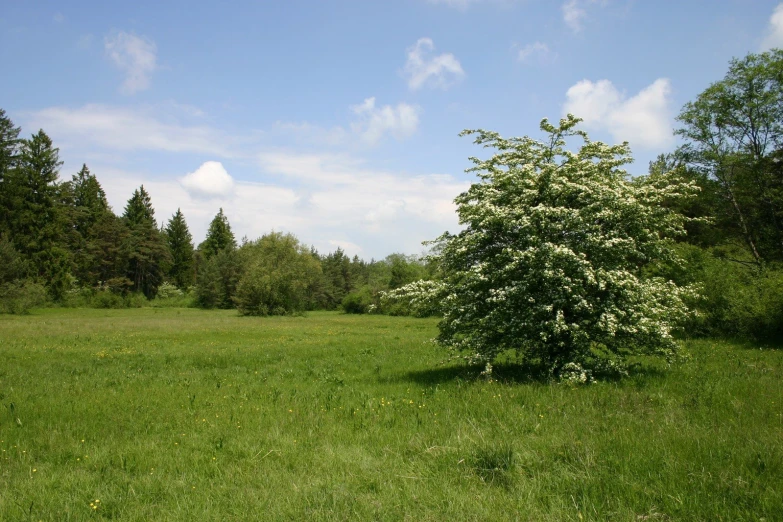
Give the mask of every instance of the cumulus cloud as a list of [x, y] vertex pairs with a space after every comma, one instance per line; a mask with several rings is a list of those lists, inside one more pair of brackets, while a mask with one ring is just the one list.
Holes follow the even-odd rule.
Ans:
[[535, 60], [542, 62], [548, 61], [554, 58], [554, 53], [549, 48], [547, 44], [537, 41], [527, 45], [520, 49], [519, 49], [517, 58], [521, 62], [526, 63], [530, 63]]
[[593, 129], [608, 131], [616, 141], [629, 141], [631, 145], [646, 148], [660, 148], [672, 146], [673, 140], [672, 132], [671, 85], [668, 79], [660, 78], [630, 98], [620, 91], [608, 80], [593, 82], [589, 80], [582, 80], [568, 89], [563, 109], [563, 114], [570, 113], [582, 118], [586, 126]]
[[408, 85], [411, 90], [417, 90], [425, 86], [436, 88], [446, 89], [463, 78], [465, 74], [460, 63], [453, 54], [449, 53], [434, 55], [434, 42], [429, 38], [420, 38], [414, 45], [407, 50], [408, 56], [404, 71], [408, 79]]
[[776, 6], [770, 18], [761, 46], [762, 51], [768, 50], [774, 48], [783, 48], [783, 3]]
[[375, 97], [366, 98], [363, 103], [350, 108], [360, 119], [352, 124], [352, 129], [361, 136], [362, 140], [369, 144], [375, 144], [387, 133], [398, 139], [403, 139], [409, 137], [417, 130], [419, 122], [419, 108], [405, 103], [400, 103], [395, 107], [388, 105], [376, 107]]
[[125, 73], [125, 79], [120, 90], [125, 94], [132, 94], [149, 88], [152, 74], [157, 69], [157, 48], [155, 43], [146, 37], [124, 32], [118, 32], [106, 37], [104, 44], [106, 54], [119, 69]]
[[335, 230], [350, 230], [372, 236], [381, 230], [390, 237], [395, 234], [407, 238], [398, 240], [409, 246], [408, 251], [415, 251], [423, 240], [433, 238], [446, 228], [456, 226], [457, 221], [453, 199], [468, 188], [470, 183], [459, 181], [448, 175], [427, 175], [413, 176], [373, 170], [354, 158], [342, 155], [295, 154], [275, 152], [261, 154], [258, 159], [264, 171], [282, 176], [292, 182], [302, 183], [309, 188], [309, 212], [318, 217], [318, 225]]
[[[265, 181], [252, 181], [235, 177], [233, 190], [206, 199], [185, 187], [181, 180], [141, 171], [125, 171], [112, 167], [113, 159], [89, 164], [98, 177], [114, 209], [122, 209], [133, 192], [142, 182], [150, 194], [159, 221], [164, 222], [181, 207], [196, 244], [204, 238], [210, 222], [221, 206], [224, 210], [236, 236], [255, 239], [272, 230], [294, 233], [305, 244], [312, 244], [321, 252], [333, 251], [338, 245], [350, 255], [379, 259], [393, 252], [417, 253], [422, 251], [421, 241], [434, 239], [445, 230], [457, 231], [459, 227], [453, 199], [469, 187], [470, 182], [441, 174], [415, 174], [377, 170], [353, 156], [342, 154], [309, 154], [275, 151], [258, 154], [256, 163], [241, 175]], [[299, 187], [305, 187], [306, 203]]]
[[228, 173], [220, 162], [214, 161], [207, 161], [201, 165], [198, 169], [181, 178], [180, 182], [185, 189], [191, 194], [198, 197], [225, 197], [231, 194], [234, 189], [234, 180]]

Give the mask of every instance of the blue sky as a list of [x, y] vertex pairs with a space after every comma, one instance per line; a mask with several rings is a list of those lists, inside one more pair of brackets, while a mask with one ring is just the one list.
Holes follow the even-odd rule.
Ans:
[[180, 206], [197, 243], [203, 239], [208, 223], [222, 206], [237, 236], [253, 239], [271, 230], [290, 232], [325, 253], [340, 246], [349, 253], [376, 259], [393, 252], [420, 253], [421, 242], [458, 227], [452, 199], [472, 183], [467, 157], [489, 153], [456, 136], [463, 128], [487, 128], [508, 136], [539, 136], [538, 123], [544, 117], [555, 119], [570, 111], [583, 118], [591, 137], [609, 142], [629, 141], [636, 159], [629, 172], [644, 173], [651, 158], [675, 148], [674, 118], [684, 103], [724, 76], [731, 58], [783, 45], [783, 5], [775, 1], [510, 0], [266, 1], [229, 2], [56, 2], [16, 0], [0, 7], [0, 57], [5, 75], [0, 85], [0, 105], [27, 136], [43, 127], [61, 149], [61, 177], [68, 180], [85, 162], [100, 180], [115, 211], [120, 213], [134, 189], [143, 183], [151, 194], [158, 221], [166, 221]]

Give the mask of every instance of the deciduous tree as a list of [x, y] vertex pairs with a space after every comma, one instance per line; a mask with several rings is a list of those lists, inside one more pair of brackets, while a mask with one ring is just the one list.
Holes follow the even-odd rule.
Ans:
[[[543, 119], [540, 127], [547, 135], [543, 143], [527, 137], [506, 139], [494, 132], [479, 130], [462, 133], [476, 136], [475, 143], [497, 150], [488, 160], [472, 159], [480, 180], [455, 199], [460, 222], [466, 228], [456, 235], [446, 233], [437, 240], [436, 260], [442, 272], [442, 280], [428, 284], [413, 283], [398, 290], [420, 299], [422, 292], [437, 300], [443, 313], [438, 342], [470, 361], [491, 362], [509, 351], [529, 360], [538, 360], [554, 372], [583, 367], [621, 364], [623, 357], [634, 352], [672, 357], [678, 348], [671, 332], [688, 313], [685, 300], [693, 291], [659, 278], [642, 278], [640, 269], [654, 260], [677, 261], [666, 238], [682, 234], [685, 218], [661, 204], [693, 194], [693, 184], [680, 182], [669, 172], [650, 177], [643, 183], [632, 183], [622, 166], [632, 160], [627, 143], [611, 146], [592, 141], [576, 126], [580, 120], [570, 115], [555, 126]], [[582, 140], [582, 146], [574, 153], [566, 148], [567, 141]]]

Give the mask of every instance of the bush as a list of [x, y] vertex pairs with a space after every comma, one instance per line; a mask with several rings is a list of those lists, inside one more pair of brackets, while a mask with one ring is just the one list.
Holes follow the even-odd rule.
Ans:
[[19, 314], [27, 314], [32, 308], [40, 306], [46, 302], [47, 292], [43, 285], [27, 280], [17, 280], [0, 285], [0, 313]]
[[165, 282], [159, 287], [157, 297], [153, 300], [149, 302], [150, 306], [157, 308], [180, 308], [191, 307], [195, 305], [193, 298], [186, 292], [178, 288], [173, 283]]
[[116, 309], [125, 308], [125, 302], [122, 296], [107, 290], [98, 290], [92, 298], [91, 303], [93, 307], [101, 309]]
[[[640, 277], [640, 268], [655, 260], [679, 263], [668, 238], [683, 235], [685, 218], [664, 205], [694, 195], [695, 184], [679, 180], [679, 173], [658, 173], [634, 182], [621, 167], [631, 161], [628, 144], [611, 146], [592, 141], [576, 126], [580, 120], [570, 115], [556, 127], [545, 120], [540, 124], [546, 140], [536, 141], [528, 137], [504, 139], [496, 133], [481, 130], [462, 133], [478, 135], [474, 143], [497, 149], [497, 153], [487, 160], [471, 159], [480, 180], [455, 199], [462, 230], [458, 235], [445, 234], [436, 241], [436, 254], [431, 257], [442, 272], [441, 281], [417, 289], [414, 282], [389, 295], [394, 297], [417, 296], [443, 311], [437, 342], [471, 363], [487, 363], [513, 352], [520, 358], [540, 362], [556, 375], [567, 363], [575, 363], [586, 369], [593, 362], [595, 349], [610, 355], [615, 365], [632, 355], [657, 355], [671, 360], [679, 350], [672, 331], [690, 315], [685, 301], [695, 294], [695, 288], [679, 286], [660, 277]], [[565, 149], [567, 140], [581, 139], [582, 145], [576, 153]]]
[[308, 302], [308, 291], [311, 286], [321, 275], [320, 263], [311, 254], [293, 235], [272, 232], [256, 241], [245, 244], [240, 250], [240, 254], [245, 264], [245, 269], [237, 287], [234, 299], [237, 308], [242, 315], [283, 315], [303, 312]]
[[740, 337], [762, 340], [783, 339], [783, 268], [772, 266], [761, 268], [755, 265], [749, 253], [735, 247], [722, 246], [706, 249], [687, 244], [677, 244], [676, 250], [685, 263], [680, 266], [659, 263], [648, 267], [647, 274], [651, 276], [659, 276], [673, 281], [679, 285], [696, 284], [700, 285], [700, 295], [688, 303], [699, 312], [690, 317], [684, 328], [687, 333], [693, 335]]
[[420, 280], [397, 289], [381, 293], [378, 312], [393, 316], [429, 317], [442, 315], [442, 308], [438, 296], [443, 289], [443, 284], [437, 281]]
[[368, 313], [370, 307], [373, 303], [373, 297], [369, 286], [363, 286], [363, 287], [350, 293], [344, 297], [341, 304], [343, 311], [350, 314], [363, 314]]
[[702, 334], [736, 336], [763, 340], [783, 339], [783, 270], [769, 268], [759, 271], [724, 259], [711, 259], [705, 265], [703, 275], [703, 299], [700, 305], [701, 315], [694, 323], [695, 330]]
[[173, 284], [168, 282], [164, 282], [158, 289], [156, 296], [156, 298], [165, 299], [184, 297], [184, 292], [178, 288]]

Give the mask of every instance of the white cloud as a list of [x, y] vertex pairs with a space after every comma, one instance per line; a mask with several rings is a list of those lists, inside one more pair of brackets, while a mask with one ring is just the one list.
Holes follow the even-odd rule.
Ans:
[[157, 48], [154, 42], [146, 37], [124, 32], [118, 32], [105, 39], [105, 52], [119, 69], [125, 73], [125, 80], [121, 87], [121, 91], [126, 94], [132, 94], [149, 88], [152, 74], [157, 69]]
[[388, 105], [376, 107], [375, 98], [371, 97], [364, 100], [362, 104], [351, 107], [352, 111], [359, 117], [359, 121], [353, 123], [352, 128], [368, 144], [376, 144], [387, 132], [397, 139], [403, 139], [409, 137], [417, 130], [419, 122], [419, 108], [405, 103], [400, 103], [395, 107]]
[[197, 170], [188, 174], [180, 179], [180, 183], [191, 195], [205, 197], [227, 196], [231, 194], [234, 188], [234, 180], [228, 173], [220, 162], [212, 161], [207, 161], [200, 166]]
[[549, 48], [547, 44], [537, 41], [527, 45], [518, 51], [518, 61], [525, 63], [529, 63], [535, 59], [541, 62], [545, 62], [552, 59], [556, 56]]
[[595, 4], [602, 6], [606, 6], [607, 0], [567, 0], [561, 7], [564, 23], [575, 33], [580, 32], [583, 28], [583, 24], [588, 15], [588, 7]]
[[447, 52], [433, 57], [434, 43], [430, 38], [420, 38], [414, 45], [407, 50], [408, 56], [404, 71], [408, 79], [408, 85], [411, 90], [417, 90], [425, 86], [445, 89], [462, 79], [465, 75], [460, 63], [453, 54]]
[[761, 50], [763, 51], [775, 48], [783, 48], [783, 3], [776, 6], [769, 20], [769, 24], [765, 32], [766, 33], [761, 45]]
[[592, 129], [608, 131], [616, 141], [629, 141], [631, 145], [646, 148], [662, 148], [671, 146], [673, 142], [672, 130], [671, 85], [668, 79], [660, 78], [630, 98], [620, 91], [608, 80], [593, 82], [589, 80], [582, 80], [568, 89], [562, 113], [570, 113], [584, 119], [585, 126]]
[[[354, 158], [342, 155], [307, 155], [284, 153], [264, 153], [258, 157], [263, 171], [283, 176], [287, 181], [299, 183], [308, 187], [308, 205], [297, 210], [297, 214], [310, 222], [311, 233], [323, 230], [326, 237], [349, 232], [348, 240], [363, 247], [364, 252], [381, 257], [394, 251], [421, 252], [421, 242], [436, 237], [446, 229], [458, 227], [453, 199], [470, 185], [447, 175], [424, 175], [416, 176], [372, 170]], [[383, 230], [383, 241], [378, 241], [378, 234]]]
[[562, 5], [563, 19], [567, 26], [575, 32], [581, 31], [582, 27], [582, 20], [586, 17], [586, 12], [579, 1], [580, 0], [570, 0]]
[[[158, 223], [164, 223], [181, 207], [196, 244], [202, 241], [213, 217], [222, 206], [237, 238], [245, 236], [253, 240], [272, 230], [294, 233], [305, 244], [312, 244], [321, 252], [333, 251], [338, 245], [351, 255], [380, 259], [393, 252], [419, 253], [423, 250], [421, 241], [434, 239], [445, 230], [457, 231], [459, 227], [453, 199], [469, 187], [469, 182], [459, 180], [449, 175], [428, 174], [420, 175], [374, 170], [355, 157], [339, 154], [302, 154], [278, 151], [259, 154], [255, 173], [263, 182], [234, 179], [234, 190], [206, 199], [191, 192], [177, 178], [164, 179], [157, 173], [123, 171], [111, 166], [111, 160], [88, 164], [101, 183], [114, 210], [121, 213], [134, 190], [142, 183], [150, 194]], [[75, 171], [76, 164], [65, 169]]]
[[[228, 157], [233, 156], [238, 140], [205, 125], [185, 125], [178, 123], [180, 117], [194, 117], [177, 104], [133, 109], [96, 104], [90, 104], [79, 108], [52, 107], [29, 114], [27, 120], [31, 128], [43, 128], [63, 147], [90, 145], [124, 151], [152, 150], [172, 152], [193, 152]], [[166, 115], [171, 122], [160, 121]]]
[[[275, 149], [270, 140], [280, 139], [280, 132], [306, 136], [328, 131], [309, 124], [273, 124], [261, 134], [247, 133], [236, 136], [204, 124], [207, 117], [195, 108], [167, 103], [134, 108], [93, 105], [76, 108], [55, 107], [23, 115], [24, 128], [45, 128], [60, 148], [64, 160], [63, 177], [68, 177], [86, 161], [103, 186], [115, 210], [121, 212], [134, 189], [143, 183], [150, 193], [159, 223], [165, 221], [181, 207], [196, 242], [202, 241], [209, 223], [222, 206], [237, 237], [257, 238], [273, 229], [296, 234], [300, 240], [326, 253], [339, 245], [352, 255], [381, 258], [392, 252], [421, 253], [421, 241], [435, 238], [447, 229], [454, 231], [459, 227], [453, 199], [470, 185], [449, 175], [381, 171], [350, 154], [303, 153], [314, 146], [285, 139], [289, 149]], [[418, 109], [409, 105], [379, 106], [372, 98], [354, 108], [357, 125], [344, 131], [345, 139], [334, 147], [345, 152], [352, 148], [351, 137], [373, 142], [381, 137], [405, 137], [418, 129]], [[136, 165], [123, 171], [121, 165]], [[197, 168], [206, 158], [212, 160]], [[146, 171], [138, 165], [150, 165]], [[137, 154], [150, 151], [156, 154]]]

